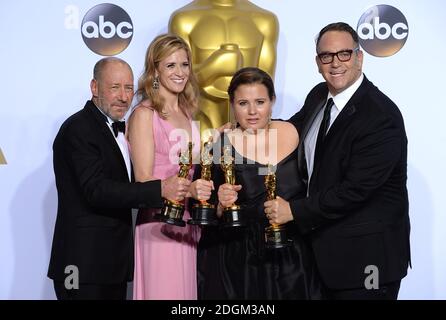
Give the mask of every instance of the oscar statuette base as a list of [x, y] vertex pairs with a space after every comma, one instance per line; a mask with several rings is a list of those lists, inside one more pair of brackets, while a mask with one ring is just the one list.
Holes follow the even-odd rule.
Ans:
[[156, 214], [154, 218], [160, 221], [164, 222], [168, 224], [184, 227], [186, 224], [183, 218], [184, 211], [185, 209], [183, 204], [175, 202], [169, 200], [165, 200], [164, 205], [160, 213]]
[[192, 209], [191, 215], [191, 219], [189, 219], [187, 223], [193, 225], [213, 226], [218, 225], [218, 220], [216, 214], [216, 210], [214, 205], [206, 203], [201, 203], [199, 204], [195, 204]]
[[268, 249], [278, 249], [287, 247], [291, 245], [292, 244], [292, 240], [287, 238], [287, 231], [285, 226], [283, 225], [271, 225], [265, 228], [265, 247]]
[[222, 227], [242, 227], [246, 226], [246, 223], [243, 218], [242, 213], [241, 207], [237, 205], [232, 205], [232, 206], [224, 208], [223, 211], [223, 218]]

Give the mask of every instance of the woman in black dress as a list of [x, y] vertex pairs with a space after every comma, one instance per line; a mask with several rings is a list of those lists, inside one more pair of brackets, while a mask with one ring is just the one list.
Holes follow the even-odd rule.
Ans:
[[[275, 94], [272, 80], [268, 74], [257, 68], [243, 68], [234, 75], [228, 90], [231, 105], [239, 127], [223, 136], [216, 144], [230, 146], [232, 155], [235, 160], [234, 168], [236, 185], [225, 183], [224, 175], [219, 164], [213, 165], [212, 176], [218, 195], [213, 195], [220, 218], [222, 208], [235, 203], [242, 208], [242, 214], [246, 227], [204, 227], [198, 249], [198, 299], [321, 299], [321, 294], [317, 272], [310, 249], [292, 221], [286, 225], [288, 236], [292, 241], [288, 247], [277, 249], [266, 249], [265, 244], [265, 229], [269, 223], [264, 211], [264, 204], [266, 200], [265, 173], [268, 164], [274, 165], [276, 177], [276, 194], [286, 200], [302, 197], [306, 194], [305, 186], [299, 178], [297, 160], [298, 133], [291, 123], [270, 120]], [[214, 155], [214, 159], [218, 163], [220, 155]]]

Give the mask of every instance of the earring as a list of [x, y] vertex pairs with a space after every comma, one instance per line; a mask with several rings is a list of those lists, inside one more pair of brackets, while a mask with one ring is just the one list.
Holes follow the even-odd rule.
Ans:
[[159, 82], [159, 78], [157, 75], [153, 80], [152, 87], [154, 90], [158, 90], [159, 88], [160, 83]]

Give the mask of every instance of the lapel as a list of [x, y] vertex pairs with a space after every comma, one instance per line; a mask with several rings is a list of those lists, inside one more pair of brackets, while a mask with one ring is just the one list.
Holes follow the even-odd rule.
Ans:
[[306, 121], [306, 123], [303, 129], [303, 132], [302, 139], [305, 139], [307, 134], [315, 119], [317, 115], [324, 106], [326, 103], [326, 98], [327, 94], [323, 95], [321, 95], [321, 97], [316, 101], [318, 101], [315, 108], [314, 108], [309, 116], [308, 121]]
[[308, 176], [305, 154], [305, 147], [304, 142], [310, 128], [313, 123], [315, 118], [320, 111], [324, 106], [326, 101], [326, 97], [328, 93], [327, 87], [325, 87], [325, 90], [321, 90], [317, 95], [314, 100], [315, 100], [315, 107], [311, 110], [308, 119], [304, 119], [305, 123], [302, 133], [300, 133], [300, 146], [298, 149], [298, 165], [299, 171], [306, 184], [308, 180]]
[[[346, 125], [351, 122], [353, 118], [357, 112], [364, 95], [368, 90], [370, 83], [364, 74], [363, 81], [356, 91], [336, 118], [323, 141], [322, 146], [329, 143], [338, 133], [343, 131]], [[319, 151], [315, 156], [314, 163], [314, 168], [325, 148], [324, 147], [316, 149]]]
[[327, 133], [324, 143], [330, 140], [330, 136], [334, 136], [340, 131], [342, 131], [346, 124], [349, 123], [357, 112], [364, 95], [368, 90], [370, 83], [364, 74], [363, 81], [356, 91], [335, 120]]
[[125, 174], [128, 180], [127, 168], [123, 157], [120, 149], [112, 133], [107, 124], [107, 119], [100, 111], [90, 99], [86, 104], [84, 108], [94, 121], [94, 125], [97, 127], [101, 134], [107, 145], [111, 147], [114, 155], [119, 159], [121, 169]]

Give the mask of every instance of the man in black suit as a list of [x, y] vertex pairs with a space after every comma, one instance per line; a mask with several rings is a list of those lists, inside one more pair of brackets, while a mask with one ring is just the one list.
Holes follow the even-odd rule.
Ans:
[[83, 109], [70, 117], [63, 123], [55, 139], [53, 147], [53, 158], [58, 198], [58, 209], [48, 275], [54, 282], [57, 299], [126, 299], [126, 283], [133, 278], [133, 241], [131, 208], [152, 207], [161, 207], [163, 198], [179, 201], [183, 199], [190, 184], [188, 180], [174, 176], [162, 181], [157, 180], [140, 183], [131, 183], [132, 172], [128, 148], [124, 134], [125, 123], [121, 121], [130, 107], [134, 92], [132, 71], [129, 65], [121, 59], [109, 57], [100, 60], [95, 65], [91, 84], [92, 100], [88, 101]]
[[345, 23], [333, 23], [323, 28], [318, 35], [316, 47], [317, 52], [316, 61], [320, 72], [326, 81], [318, 85], [309, 93], [301, 110], [290, 119], [300, 133], [299, 165], [308, 187], [307, 197], [289, 202], [280, 199], [265, 203], [265, 211], [271, 222], [282, 223], [294, 220], [301, 232], [309, 236], [318, 268], [329, 299], [397, 299], [401, 279], [406, 275], [410, 263], [408, 197], [406, 185], [407, 175], [407, 139], [402, 116], [397, 106], [362, 74], [363, 53], [359, 47], [357, 32]]

